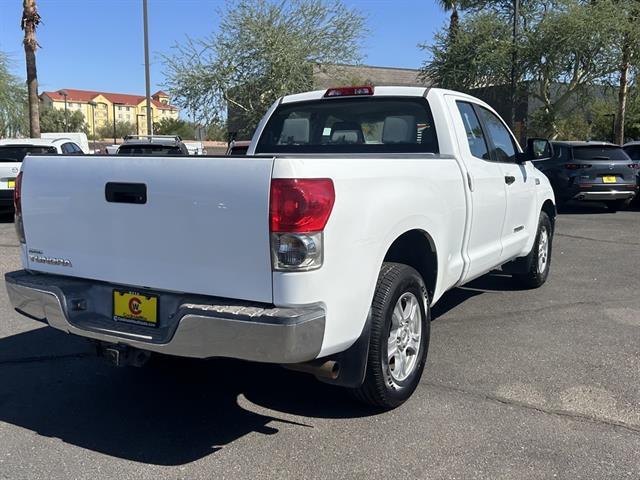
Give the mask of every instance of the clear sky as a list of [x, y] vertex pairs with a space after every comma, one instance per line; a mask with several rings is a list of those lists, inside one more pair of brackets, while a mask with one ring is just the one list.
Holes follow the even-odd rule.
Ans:
[[[41, 48], [37, 53], [39, 91], [72, 88], [138, 94], [144, 94], [144, 67], [142, 13], [142, 0], [38, 0], [39, 11], [43, 20], [37, 34]], [[432, 39], [434, 32], [440, 28], [447, 18], [432, 0], [344, 0], [346, 4], [364, 14], [367, 19], [370, 35], [366, 42], [364, 63], [368, 65], [419, 68], [425, 58], [425, 53], [417, 48], [418, 44]], [[150, 39], [152, 92], [163, 87], [163, 70], [160, 54], [170, 52], [172, 45], [185, 39], [187, 35], [196, 38], [203, 37], [217, 30], [219, 19], [217, 10], [225, 4], [224, 0], [148, 0]], [[20, 24], [23, 0], [0, 0], [0, 50], [10, 55], [14, 73], [22, 78], [26, 76]]]

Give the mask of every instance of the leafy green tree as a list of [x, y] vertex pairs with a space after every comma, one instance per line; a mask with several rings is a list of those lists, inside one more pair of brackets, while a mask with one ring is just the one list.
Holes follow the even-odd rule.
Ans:
[[[63, 109], [49, 108], [40, 110], [40, 128], [42, 132], [65, 132], [65, 113]], [[81, 112], [76, 110], [77, 111], [67, 111], [67, 132], [82, 132], [87, 133], [88, 127], [85, 122], [84, 116]]]
[[505, 2], [496, 1], [478, 2], [476, 8], [483, 4], [493, 7], [472, 10], [462, 18], [456, 38], [450, 41], [444, 29], [436, 35], [433, 43], [421, 46], [431, 54], [432, 60], [423, 65], [423, 75], [441, 86], [467, 91], [472, 89], [509, 84], [513, 59], [516, 59], [515, 69], [518, 87], [541, 103], [541, 111], [536, 116], [537, 127], [542, 128], [545, 135], [554, 138], [560, 135], [560, 120], [575, 98], [588, 87], [600, 82], [618, 68], [614, 53], [618, 17], [613, 0], [590, 2], [579, 0], [532, 0], [524, 3], [520, 21], [520, 34], [514, 46], [512, 35], [512, 12]]
[[638, 19], [640, 15], [640, 2], [636, 0], [614, 0], [617, 16], [616, 28], [617, 37], [614, 47], [615, 58], [618, 62], [618, 68], [614, 75], [618, 88], [618, 95], [614, 136], [614, 141], [619, 144], [624, 143], [625, 135], [625, 124], [630, 83], [635, 76], [634, 67], [640, 66], [640, 28], [638, 28]]
[[[126, 135], [135, 134], [136, 132], [136, 128], [135, 124], [128, 122], [124, 122], [116, 121], [116, 133], [115, 135], [116, 139], [125, 137]], [[105, 139], [113, 138], [113, 124], [104, 124], [96, 129], [96, 136], [100, 138]]]
[[183, 139], [191, 139], [195, 138], [195, 130], [192, 124], [181, 119], [164, 118], [159, 121], [161, 122], [154, 123], [154, 133], [160, 135], [178, 135]]
[[207, 128], [207, 132], [206, 136], [207, 140], [216, 141], [228, 141], [228, 133], [226, 125], [222, 122], [212, 122]]
[[9, 64], [9, 59], [4, 53], [0, 52], [0, 137], [11, 137], [27, 133], [28, 129], [27, 102], [27, 94], [26, 89], [20, 79], [10, 73]]
[[190, 39], [184, 44], [176, 45], [174, 54], [164, 58], [168, 88], [177, 104], [189, 111], [197, 121], [208, 124], [213, 120], [219, 121], [226, 117], [228, 107], [233, 113], [237, 129], [245, 135], [252, 131], [271, 103], [281, 96], [310, 89], [313, 84], [312, 74], [314, 66], [339, 63], [357, 63], [360, 59], [360, 43], [365, 33], [364, 19], [358, 12], [349, 9], [339, 0], [292, 0], [287, 2], [272, 0], [230, 0], [220, 15], [222, 19], [218, 33], [202, 39]]

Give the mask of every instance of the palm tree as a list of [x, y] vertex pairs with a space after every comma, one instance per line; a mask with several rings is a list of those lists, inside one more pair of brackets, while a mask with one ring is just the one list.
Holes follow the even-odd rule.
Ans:
[[38, 46], [35, 33], [36, 29], [40, 22], [41, 18], [37, 11], [36, 0], [23, 0], [23, 13], [21, 23], [21, 27], [24, 32], [24, 38], [23, 42], [25, 51], [27, 75], [27, 82], [29, 113], [30, 135], [33, 138], [40, 138], [39, 103], [37, 78], [36, 59], [35, 52]]
[[460, 6], [460, 0], [436, 0], [440, 7], [446, 12], [451, 12], [450, 18], [449, 33], [449, 38], [452, 39], [456, 36], [459, 26], [459, 16], [458, 9]]

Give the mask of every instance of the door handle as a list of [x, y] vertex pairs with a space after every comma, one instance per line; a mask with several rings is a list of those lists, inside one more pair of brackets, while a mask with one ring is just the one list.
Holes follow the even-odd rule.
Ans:
[[126, 183], [108, 182], [105, 186], [105, 196], [107, 202], [118, 203], [146, 204], [147, 200], [147, 189], [145, 184], [135, 183]]
[[509, 185], [513, 184], [516, 180], [515, 176], [505, 176], [505, 182], [508, 186]]

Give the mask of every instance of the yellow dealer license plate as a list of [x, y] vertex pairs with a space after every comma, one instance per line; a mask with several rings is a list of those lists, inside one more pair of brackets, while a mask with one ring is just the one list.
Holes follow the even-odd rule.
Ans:
[[11, 179], [7, 181], [7, 187], [10, 189], [14, 189], [15, 187], [15, 179]]
[[616, 183], [617, 181], [617, 177], [615, 176], [603, 176], [603, 183]]
[[114, 290], [113, 295], [113, 320], [157, 327], [158, 307], [158, 300], [157, 296], [143, 294], [131, 291], [126, 292], [122, 291]]

